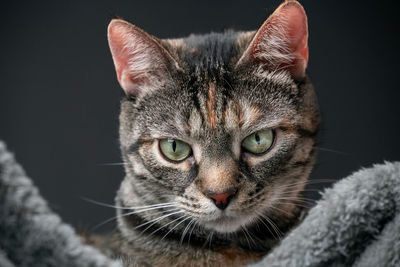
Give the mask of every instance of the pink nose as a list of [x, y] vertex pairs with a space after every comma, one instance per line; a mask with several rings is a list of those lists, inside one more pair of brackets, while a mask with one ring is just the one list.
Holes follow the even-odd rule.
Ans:
[[204, 193], [204, 195], [205, 195], [211, 199], [218, 208], [222, 210], [226, 208], [229, 204], [230, 201], [236, 193], [237, 191], [237, 189], [233, 187], [231, 187], [223, 192], [219, 193], [210, 190], [206, 190]]

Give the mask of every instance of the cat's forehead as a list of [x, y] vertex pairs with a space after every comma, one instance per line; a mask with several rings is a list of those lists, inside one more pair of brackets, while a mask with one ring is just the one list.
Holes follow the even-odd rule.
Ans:
[[193, 71], [202, 72], [206, 72], [213, 69], [229, 69], [232, 62], [238, 59], [238, 57], [244, 50], [255, 33], [254, 31], [242, 32], [229, 30], [221, 33], [211, 33], [199, 35], [193, 34], [185, 38], [177, 39], [167, 39], [163, 40], [164, 43], [173, 55], [177, 56], [177, 60], [187, 68]]
[[227, 138], [233, 134], [240, 132], [245, 135], [264, 128], [273, 127], [283, 120], [287, 120], [294, 117], [296, 108], [293, 104], [293, 97], [296, 93], [297, 87], [293, 85], [289, 75], [285, 73], [271, 75], [256, 79], [235, 77], [235, 73], [226, 73], [218, 75], [206, 75], [194, 77], [188, 73], [181, 82], [177, 82], [176, 86], [160, 90], [144, 99], [137, 108], [132, 120], [136, 120], [141, 129], [148, 128], [148, 135], [155, 138], [170, 137], [182, 139], [189, 138], [209, 141], [213, 138]]

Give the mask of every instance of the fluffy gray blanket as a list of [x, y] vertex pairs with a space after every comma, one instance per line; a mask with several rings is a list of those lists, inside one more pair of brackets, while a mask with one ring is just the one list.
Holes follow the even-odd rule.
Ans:
[[[400, 162], [384, 164], [361, 170], [335, 184], [332, 188], [325, 191], [321, 199], [311, 210], [303, 222], [282, 240], [276, 248], [260, 262], [252, 266], [400, 266]], [[5, 145], [0, 142], [0, 267], [24, 266], [121, 266], [120, 262], [108, 258], [95, 248], [82, 243], [72, 227], [64, 223], [59, 216], [52, 212], [45, 201], [39, 194], [37, 189], [26, 175], [20, 165], [15, 162], [13, 155], [6, 151]]]

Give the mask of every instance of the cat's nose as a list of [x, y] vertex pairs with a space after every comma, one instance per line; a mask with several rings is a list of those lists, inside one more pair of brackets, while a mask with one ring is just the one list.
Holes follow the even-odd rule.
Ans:
[[237, 188], [233, 187], [231, 187], [226, 190], [222, 192], [216, 192], [209, 190], [207, 190], [204, 192], [204, 196], [205, 195], [212, 200], [217, 207], [222, 210], [226, 208], [229, 204], [230, 200], [235, 196], [237, 192]]

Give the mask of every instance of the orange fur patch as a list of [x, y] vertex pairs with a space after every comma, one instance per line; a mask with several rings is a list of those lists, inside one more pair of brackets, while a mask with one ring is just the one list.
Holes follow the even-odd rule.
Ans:
[[288, 131], [294, 133], [296, 133], [296, 126], [289, 121], [290, 120], [284, 120], [286, 121], [282, 121], [279, 126], [282, 128], [283, 128]]
[[208, 125], [212, 128], [215, 128], [217, 124], [218, 121], [214, 110], [215, 106], [215, 84], [213, 83], [209, 83], [209, 88], [207, 104], [207, 110], [208, 114], [207, 121]]
[[256, 121], [259, 117], [261, 113], [260, 112], [259, 108], [255, 107], [252, 106], [251, 109], [250, 123], [252, 123], [256, 122]]
[[234, 177], [235, 177], [234, 172], [230, 171], [228, 167], [214, 167], [210, 166], [205, 172], [202, 181], [202, 191], [208, 190], [216, 192], [222, 192], [231, 187], [235, 187], [236, 183]]
[[238, 103], [232, 100], [232, 105], [233, 105], [236, 116], [236, 120], [237, 124], [240, 128], [243, 126], [244, 122], [244, 115]]

